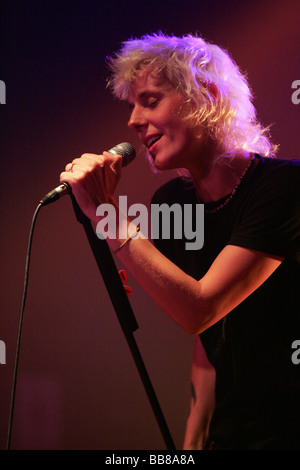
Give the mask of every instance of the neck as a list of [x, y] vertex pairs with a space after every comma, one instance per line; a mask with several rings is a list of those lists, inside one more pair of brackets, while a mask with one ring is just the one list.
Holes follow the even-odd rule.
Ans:
[[248, 166], [252, 157], [248, 152], [237, 152], [233, 157], [221, 156], [210, 161], [210, 164], [204, 168], [200, 168], [190, 171], [198, 194], [202, 202], [211, 202], [216, 201], [226, 196], [231, 193], [239, 182], [241, 177]]

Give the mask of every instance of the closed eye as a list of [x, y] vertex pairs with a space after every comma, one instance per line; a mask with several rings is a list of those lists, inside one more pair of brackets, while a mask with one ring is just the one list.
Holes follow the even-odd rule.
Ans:
[[147, 102], [149, 103], [145, 106], [150, 108], [154, 108], [159, 104], [159, 100], [157, 99], [156, 99], [154, 100], [153, 100], [149, 102]]
[[147, 108], [155, 108], [159, 103], [162, 97], [160, 92], [146, 91], [142, 93], [141, 93], [139, 97], [142, 105]]

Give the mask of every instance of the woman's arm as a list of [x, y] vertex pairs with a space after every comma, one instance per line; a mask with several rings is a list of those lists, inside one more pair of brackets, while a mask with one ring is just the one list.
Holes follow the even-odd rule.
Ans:
[[199, 336], [197, 336], [195, 343], [194, 354], [191, 373], [191, 382], [192, 392], [190, 408], [190, 413], [187, 420], [183, 446], [183, 450], [208, 450], [211, 444], [208, 439], [209, 427], [215, 404], [215, 370], [208, 360]]
[[[281, 263], [282, 259], [253, 250], [231, 245], [226, 246], [217, 257], [204, 277], [198, 281], [185, 273], [156, 249], [150, 241], [141, 237], [139, 233], [118, 251], [118, 256], [146, 292], [182, 329], [191, 334], [197, 334], [203, 331], [218, 321], [245, 299], [267, 279]], [[113, 233], [107, 240], [113, 252], [119, 249], [124, 239], [118, 237], [118, 233], [134, 234], [135, 228], [127, 217], [119, 217], [119, 209], [113, 198], [113, 192], [120, 176], [121, 166], [121, 158], [108, 154], [97, 156], [87, 154], [82, 157], [73, 161], [74, 165], [72, 172], [65, 172], [61, 174], [61, 181], [66, 181], [71, 185], [74, 195], [83, 212], [88, 216], [95, 227], [100, 220], [96, 215], [98, 205], [105, 202], [111, 204], [116, 211], [117, 238]]]

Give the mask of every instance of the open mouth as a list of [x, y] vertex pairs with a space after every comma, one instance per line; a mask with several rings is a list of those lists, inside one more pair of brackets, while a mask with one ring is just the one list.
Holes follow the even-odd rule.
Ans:
[[155, 136], [151, 137], [147, 140], [147, 147], [150, 152], [151, 150], [151, 149], [158, 140], [160, 140], [161, 136], [160, 134], [159, 136]]

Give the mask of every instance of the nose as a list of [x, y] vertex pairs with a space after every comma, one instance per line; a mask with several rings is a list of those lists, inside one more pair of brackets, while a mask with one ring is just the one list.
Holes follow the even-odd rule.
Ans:
[[131, 114], [128, 123], [128, 127], [136, 131], [138, 131], [142, 128], [147, 124], [143, 110], [141, 106], [134, 106], [131, 112]]

